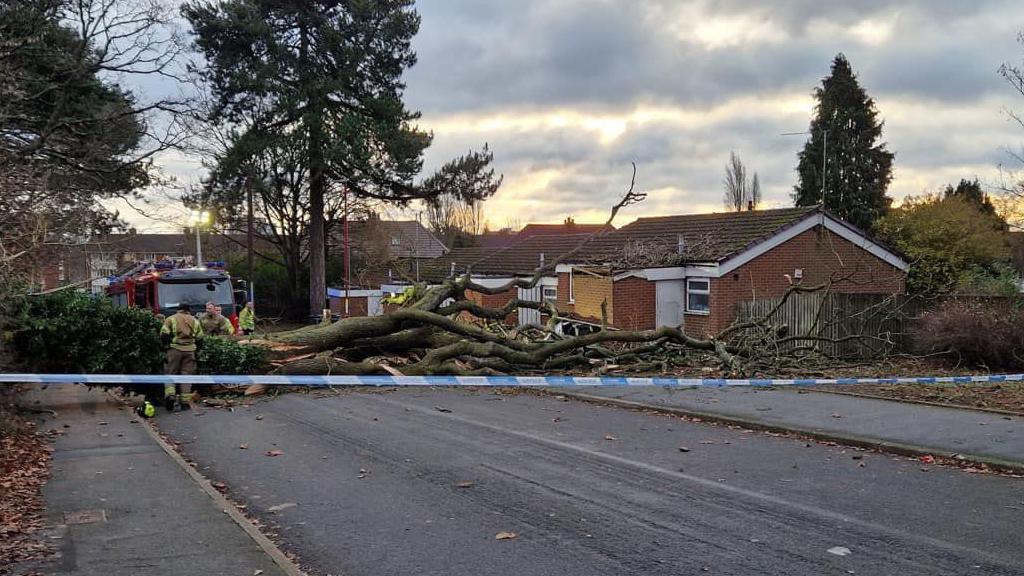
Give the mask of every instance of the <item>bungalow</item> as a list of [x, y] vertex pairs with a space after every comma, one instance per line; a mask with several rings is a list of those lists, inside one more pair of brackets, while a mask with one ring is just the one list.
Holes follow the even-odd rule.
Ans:
[[649, 329], [661, 326], [683, 326], [688, 333], [699, 335], [716, 334], [730, 325], [735, 319], [737, 305], [740, 301], [780, 297], [792, 283], [814, 285], [831, 280], [834, 292], [903, 294], [908, 263], [897, 253], [867, 236], [864, 232], [816, 207], [782, 209], [642, 218], [615, 231], [594, 239], [581, 254], [557, 266], [557, 306], [561, 311], [583, 317], [602, 318], [602, 302], [609, 324], [624, 329]]

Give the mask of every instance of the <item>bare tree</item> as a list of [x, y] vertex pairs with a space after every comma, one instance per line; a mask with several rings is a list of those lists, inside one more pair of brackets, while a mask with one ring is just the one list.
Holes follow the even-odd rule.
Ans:
[[731, 152], [729, 162], [725, 167], [726, 175], [723, 181], [725, 189], [724, 196], [724, 204], [727, 209], [733, 211], [755, 210], [761, 200], [761, 193], [758, 175], [754, 173], [752, 181], [748, 182], [747, 175], [747, 169], [735, 152]]
[[484, 222], [482, 202], [496, 193], [503, 179], [501, 175], [495, 176], [495, 172], [491, 165], [493, 154], [485, 143], [482, 151], [472, 151], [447, 163], [436, 172], [424, 180], [421, 187], [430, 192], [430, 200], [426, 201], [428, 224], [447, 246], [452, 247], [469, 242], [467, 236], [475, 236], [482, 232]]
[[179, 64], [180, 42], [169, 9], [156, 0], [11, 0], [0, 5], [0, 212], [11, 217], [0, 222], [0, 273], [23, 277], [25, 272], [39, 267], [65, 244], [73, 243], [92, 232], [105, 230], [117, 223], [117, 216], [100, 205], [102, 198], [134, 198], [142, 188], [160, 179], [152, 165], [152, 156], [180, 143], [185, 135], [176, 119], [187, 106], [185, 100], [165, 99], [146, 100], [134, 94], [121, 83], [135, 76], [167, 78], [172, 83], [185, 76]]

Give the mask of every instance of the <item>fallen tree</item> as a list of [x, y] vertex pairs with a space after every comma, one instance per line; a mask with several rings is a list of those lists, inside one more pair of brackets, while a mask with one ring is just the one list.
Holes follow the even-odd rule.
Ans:
[[[455, 275], [433, 286], [418, 285], [404, 307], [380, 316], [351, 318], [267, 336], [249, 343], [266, 349], [279, 374], [488, 375], [538, 372], [547, 370], [601, 372], [623, 367], [650, 372], [667, 370], [692, 354], [700, 354], [701, 361], [730, 375], [745, 375], [830, 360], [813, 341], [793, 342], [802, 338], [788, 334], [785, 326], [776, 325], [772, 314], [735, 324], [715, 336], [696, 338], [675, 327], [633, 331], [609, 329], [604, 321], [599, 329], [584, 335], [562, 335], [552, 328], [559, 319], [559, 312], [551, 303], [512, 299], [502, 308], [489, 308], [476, 303], [467, 294], [496, 295], [517, 288], [530, 289], [559, 264], [576, 255], [590, 240], [608, 230], [621, 208], [643, 201], [645, 194], [635, 190], [635, 165], [630, 187], [613, 207], [605, 225], [573, 249], [535, 271], [531, 278], [514, 280], [502, 286], [490, 287], [475, 283], [469, 274]], [[511, 329], [501, 326], [500, 321], [519, 308], [537, 309], [548, 315], [547, 326]], [[816, 286], [791, 285], [782, 301], [794, 294], [830, 290], [831, 282]], [[635, 261], [635, 245], [627, 256]]]

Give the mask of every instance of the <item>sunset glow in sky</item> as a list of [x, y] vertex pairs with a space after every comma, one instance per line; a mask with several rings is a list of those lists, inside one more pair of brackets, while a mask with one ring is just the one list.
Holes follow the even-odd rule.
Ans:
[[[846, 54], [885, 122], [885, 139], [896, 154], [893, 198], [930, 191], [965, 177], [996, 183], [1001, 163], [1015, 168], [1006, 150], [1024, 143], [1024, 130], [1007, 116], [1006, 109], [1024, 110], [1024, 102], [998, 74], [1000, 63], [1024, 61], [1024, 49], [1016, 40], [1024, 25], [1018, 3], [1007, 1], [816, 1], [766, 2], [742, 0], [694, 1], [528, 0], [501, 2], [458, 0], [420, 0], [421, 29], [414, 42], [420, 61], [408, 74], [407, 104], [423, 113], [421, 125], [436, 135], [425, 161], [428, 172], [450, 158], [489, 142], [505, 185], [484, 207], [492, 224], [562, 221], [568, 215], [579, 221], [603, 221], [609, 205], [628, 184], [631, 160], [638, 164], [637, 187], [650, 192], [648, 200], [624, 213], [621, 224], [643, 215], [721, 211], [723, 168], [732, 149], [760, 176], [766, 207], [789, 205], [797, 153], [805, 138], [780, 134], [806, 130], [814, 107], [811, 95], [839, 51]], [[185, 184], [202, 178], [197, 160], [166, 154], [166, 170]], [[153, 223], [126, 212], [141, 229], [153, 229]]]

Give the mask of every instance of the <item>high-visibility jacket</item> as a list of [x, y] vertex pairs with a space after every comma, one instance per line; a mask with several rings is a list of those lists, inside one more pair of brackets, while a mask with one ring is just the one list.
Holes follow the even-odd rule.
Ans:
[[234, 334], [234, 328], [230, 321], [222, 315], [218, 314], [213, 314], [205, 313], [201, 316], [199, 321], [203, 329], [204, 333], [212, 336], [221, 335], [230, 335]]
[[161, 334], [170, 334], [172, 338], [170, 346], [178, 350], [187, 352], [196, 350], [196, 340], [203, 337], [204, 333], [201, 323], [188, 313], [181, 311], [166, 318], [163, 323], [161, 329]]
[[248, 307], [243, 307], [238, 317], [239, 323], [239, 328], [244, 329], [255, 330], [256, 319], [254, 311]]

